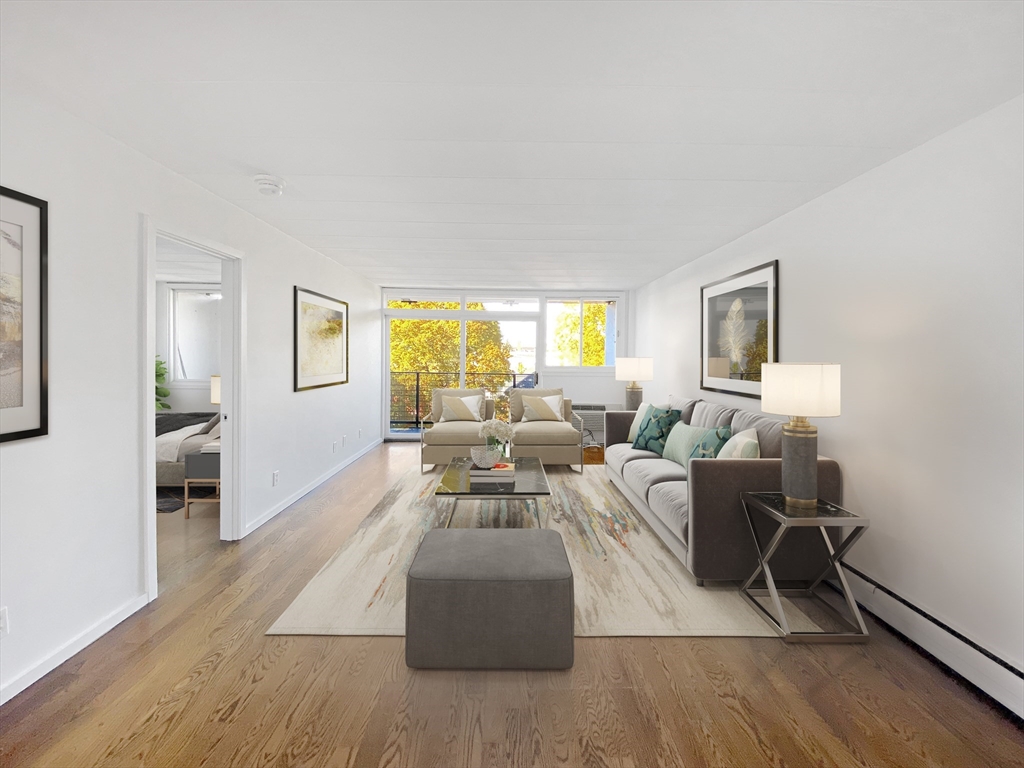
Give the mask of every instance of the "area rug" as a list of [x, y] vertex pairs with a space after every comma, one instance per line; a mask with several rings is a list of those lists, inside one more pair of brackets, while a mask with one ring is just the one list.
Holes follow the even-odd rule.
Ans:
[[[516, 501], [459, 502], [451, 527], [548, 527], [561, 533], [574, 574], [577, 636], [775, 636], [771, 629], [741, 597], [734, 586], [697, 586], [691, 576], [608, 479], [603, 466], [586, 466], [583, 474], [559, 466], [547, 469], [553, 497], [538, 503]], [[426, 531], [445, 524], [451, 501], [435, 501], [432, 493], [440, 475], [412, 472], [400, 479], [366, 517], [352, 537], [336, 552], [272, 626], [267, 634], [360, 635], [404, 635], [406, 572]], [[792, 610], [791, 622], [802, 629], [798, 611]]]
[[[157, 511], [161, 513], [172, 513], [181, 510], [184, 506], [184, 487], [167, 487], [161, 486], [156, 488], [156, 501]], [[189, 495], [195, 499], [205, 498], [213, 495], [217, 492], [214, 488], [200, 487], [194, 487]]]

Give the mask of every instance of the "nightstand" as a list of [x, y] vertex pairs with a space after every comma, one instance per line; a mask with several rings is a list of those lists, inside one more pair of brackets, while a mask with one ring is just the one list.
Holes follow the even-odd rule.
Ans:
[[[220, 503], [220, 453], [209, 453], [193, 452], [185, 455], [185, 518], [189, 519], [190, 503]], [[205, 497], [194, 499], [190, 499], [190, 490], [192, 486], [211, 486], [215, 486], [215, 495], [211, 497]]]
[[[868, 642], [868, 632], [842, 569], [842, 559], [867, 529], [870, 521], [838, 506], [819, 499], [816, 508], [800, 508], [787, 506], [782, 493], [762, 493], [743, 492], [741, 498], [758, 554], [759, 566], [740, 588], [741, 594], [786, 642]], [[818, 577], [798, 588], [777, 588], [768, 562], [787, 533], [794, 528], [817, 527], [821, 533], [828, 556], [828, 565]], [[782, 604], [781, 597], [797, 597], [810, 598], [845, 629], [839, 632], [817, 631], [791, 631]], [[834, 568], [853, 622], [814, 592], [817, 587]], [[760, 541], [754, 521], [754, 514], [764, 514], [780, 526], [766, 546]], [[835, 548], [828, 534], [827, 528], [842, 528], [851, 529]], [[770, 596], [775, 610], [775, 616], [754, 598]], [[763, 571], [764, 587], [751, 587]]]

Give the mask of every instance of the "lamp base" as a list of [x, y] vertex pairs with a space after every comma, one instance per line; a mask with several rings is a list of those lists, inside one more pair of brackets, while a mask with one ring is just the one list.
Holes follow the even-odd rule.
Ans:
[[626, 386], [626, 396], [625, 409], [629, 411], [635, 411], [639, 409], [643, 399], [643, 388], [634, 381]]
[[791, 417], [791, 421], [783, 425], [782, 433], [782, 491], [787, 505], [808, 510], [817, 507], [817, 428], [809, 423], [805, 417]]

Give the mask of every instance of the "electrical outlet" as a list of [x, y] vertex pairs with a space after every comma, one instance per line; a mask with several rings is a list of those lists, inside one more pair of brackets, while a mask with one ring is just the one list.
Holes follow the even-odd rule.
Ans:
[[347, 437], [348, 436], [344, 435], [342, 436], [342, 440], [341, 442], [343, 447], [346, 445]]
[[272, 486], [277, 486], [279, 482], [279, 471], [275, 470], [272, 474]]
[[359, 429], [358, 432], [358, 438], [361, 439], [362, 437], [362, 429]]
[[338, 442], [334, 441], [332, 445], [332, 453], [337, 453], [338, 447]]
[[8, 612], [8, 607], [0, 607], [0, 636], [7, 636], [10, 632], [10, 624]]

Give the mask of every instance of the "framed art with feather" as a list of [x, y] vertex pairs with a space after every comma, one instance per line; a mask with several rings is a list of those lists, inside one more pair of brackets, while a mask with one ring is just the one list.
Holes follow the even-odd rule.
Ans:
[[772, 261], [701, 287], [701, 389], [761, 399], [761, 363], [778, 361], [778, 261]]

